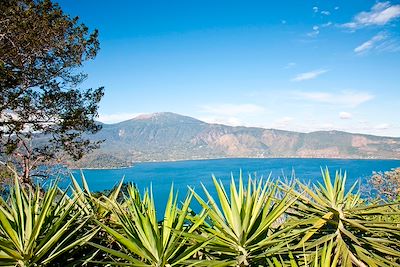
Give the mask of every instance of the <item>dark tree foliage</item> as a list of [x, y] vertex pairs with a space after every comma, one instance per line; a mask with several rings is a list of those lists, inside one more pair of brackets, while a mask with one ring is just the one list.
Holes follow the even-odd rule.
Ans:
[[97, 30], [92, 32], [76, 18], [72, 18], [63, 12], [59, 6], [49, 0], [1, 0], [0, 11], [0, 137], [1, 144], [0, 152], [4, 161], [6, 155], [19, 160], [24, 183], [29, 181], [31, 171], [39, 164], [54, 158], [59, 155], [68, 155], [74, 159], [79, 159], [87, 152], [98, 146], [98, 142], [90, 142], [85, 136], [100, 130], [101, 126], [94, 121], [97, 116], [98, 104], [103, 95], [103, 88], [82, 90], [78, 87], [87, 76], [78, 70], [84, 62], [95, 57], [99, 49], [98, 34]]

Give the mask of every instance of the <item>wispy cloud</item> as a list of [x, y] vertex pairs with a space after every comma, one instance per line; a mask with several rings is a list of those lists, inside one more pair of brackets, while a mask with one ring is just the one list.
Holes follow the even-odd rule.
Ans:
[[375, 129], [380, 130], [385, 130], [389, 128], [390, 126], [390, 124], [386, 123], [381, 123], [383, 124], [379, 124], [374, 127]]
[[320, 26], [323, 28], [328, 27], [334, 24], [330, 21], [329, 22], [321, 24]]
[[201, 112], [215, 115], [224, 116], [233, 116], [247, 114], [259, 114], [265, 112], [265, 108], [261, 106], [253, 104], [215, 104], [213, 105], [207, 105], [201, 106]]
[[389, 35], [387, 32], [380, 32], [374, 36], [369, 40], [356, 47], [354, 50], [355, 53], [359, 55], [364, 54], [368, 52], [373, 50], [379, 52], [396, 52], [400, 51], [400, 43], [398, 39]]
[[287, 116], [278, 119], [273, 122], [272, 127], [275, 128], [286, 129], [291, 125], [295, 118]]
[[377, 25], [381, 26], [386, 24], [395, 19], [400, 17], [400, 5], [391, 5], [390, 2], [378, 2], [372, 7], [370, 11], [364, 11], [359, 13], [354, 17], [352, 21], [341, 25], [346, 28], [348, 28], [353, 30], [356, 29], [368, 26]]
[[99, 114], [98, 121], [105, 123], [115, 123], [131, 119], [137, 116], [143, 114], [141, 113], [117, 113], [115, 114]]
[[283, 68], [287, 69], [295, 67], [297, 64], [294, 62], [290, 62]]
[[364, 53], [369, 50], [370, 50], [375, 47], [376, 47], [376, 45], [387, 38], [387, 35], [383, 33], [378, 33], [369, 40], [356, 47], [354, 50], [355, 53], [360, 54]]
[[298, 74], [291, 80], [297, 82], [302, 81], [314, 79], [323, 74], [327, 72], [329, 70], [314, 70], [312, 71]]
[[352, 114], [348, 112], [343, 112], [345, 111], [339, 113], [339, 118], [345, 120], [350, 119], [352, 118]]
[[329, 16], [330, 14], [330, 12], [325, 10], [321, 11], [321, 14], [324, 15]]
[[295, 92], [295, 96], [301, 99], [316, 102], [329, 104], [334, 105], [350, 107], [354, 108], [365, 102], [372, 100], [374, 97], [373, 95], [367, 92], [342, 91], [337, 93], [317, 92]]
[[207, 123], [216, 124], [220, 124], [232, 126], [246, 126], [244, 122], [238, 118], [236, 117], [223, 117], [205, 116], [199, 116], [198, 119]]
[[200, 106], [199, 111], [202, 115], [198, 118], [206, 122], [211, 123], [223, 124], [233, 126], [244, 126], [249, 125], [249, 122], [255, 118], [264, 116], [267, 111], [264, 107], [254, 104], [249, 103], [243, 104], [220, 103], [218, 104], [212, 104]]

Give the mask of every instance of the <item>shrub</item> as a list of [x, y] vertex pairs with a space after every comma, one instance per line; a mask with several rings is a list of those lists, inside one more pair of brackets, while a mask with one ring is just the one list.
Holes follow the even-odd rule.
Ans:
[[380, 197], [389, 200], [389, 201], [400, 200], [400, 168], [397, 168], [390, 171], [382, 172], [374, 172], [372, 176], [369, 181], [369, 184], [376, 190], [378, 197]]

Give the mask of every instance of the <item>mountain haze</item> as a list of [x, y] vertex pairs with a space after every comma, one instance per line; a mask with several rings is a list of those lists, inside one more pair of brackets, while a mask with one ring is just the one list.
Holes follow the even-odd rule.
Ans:
[[235, 127], [218, 124], [211, 124], [189, 117], [167, 112], [139, 116], [129, 120], [114, 124], [103, 124], [103, 129], [91, 138], [98, 140], [105, 140], [100, 149], [86, 156], [77, 163], [78, 167], [109, 167], [126, 166], [139, 161], [155, 161], [234, 157], [272, 158], [277, 157], [332, 158], [358, 158], [400, 159], [400, 138], [384, 137], [335, 131], [322, 131], [306, 133], [251, 127]]

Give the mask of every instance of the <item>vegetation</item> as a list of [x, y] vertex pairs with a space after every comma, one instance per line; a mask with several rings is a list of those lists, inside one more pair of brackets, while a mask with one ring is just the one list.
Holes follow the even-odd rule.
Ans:
[[[233, 179], [228, 189], [214, 177], [215, 198], [204, 185], [201, 193], [189, 188], [186, 198], [181, 203], [172, 186], [163, 218], [159, 221], [151, 188], [141, 194], [135, 186], [122, 183], [106, 194], [92, 193], [82, 173], [82, 187], [73, 176], [70, 188], [62, 191], [55, 181], [45, 188], [35, 187], [32, 179], [39, 164], [59, 164], [65, 162], [65, 157], [77, 160], [100, 143], [88, 137], [101, 129], [101, 125], [95, 122], [99, 102], [103, 95], [103, 89], [82, 89], [78, 87], [87, 76], [79, 71], [83, 63], [94, 58], [99, 50], [98, 32], [91, 32], [75, 18], [71, 18], [50, 0], [1, 0], [0, 11], [0, 184], [10, 183], [0, 196], [0, 266], [32, 267], [37, 266], [152, 266], [156, 267], [195, 266], [400, 266], [400, 214], [399, 193], [399, 170], [375, 174], [371, 181], [383, 199], [367, 202], [353, 188], [346, 190], [346, 176], [338, 172], [333, 180], [328, 171], [324, 172], [323, 183], [311, 187], [296, 180], [289, 185], [278, 181], [239, 177], [238, 182]], [[261, 129], [209, 125], [193, 119], [172, 114], [159, 114], [150, 118], [152, 125], [141, 118], [115, 126], [107, 126], [108, 130], [96, 136], [112, 136], [123, 142], [104, 137], [112, 144], [97, 154], [97, 160], [85, 159], [95, 166], [102, 166], [106, 160], [112, 166], [129, 164], [134, 158], [161, 159], [167, 150], [176, 160], [191, 155], [212, 157], [219, 156], [242, 156], [239, 152], [228, 148], [248, 132], [244, 146], [256, 149], [243, 156], [298, 155], [297, 147], [306, 148], [307, 156], [322, 156], [317, 152], [321, 145], [316, 136], [330, 147], [336, 147], [346, 155], [371, 156], [359, 147], [358, 152], [353, 145], [336, 146], [344, 139], [349, 140], [349, 134], [340, 132], [303, 134]], [[204, 133], [210, 136], [225, 136], [230, 133], [230, 139], [222, 142], [221, 153], [208, 149], [202, 139], [209, 139]], [[114, 150], [119, 150], [132, 140], [129, 132], [138, 136], [134, 154], [116, 154], [110, 159], [109, 154]], [[398, 139], [391, 138], [380, 151], [383, 157], [391, 156], [400, 143]], [[292, 147], [281, 145], [270, 151], [264, 149], [280, 142], [270, 136], [281, 135], [281, 140], [296, 139]], [[192, 201], [197, 201], [201, 208], [197, 213], [191, 209]], [[160, 125], [167, 129], [164, 136], [156, 131]], [[192, 142], [199, 132], [203, 133], [196, 144]], [[368, 139], [380, 141], [379, 137], [363, 136]], [[265, 136], [265, 140], [257, 141], [260, 136]], [[190, 146], [181, 140], [190, 140]]]
[[69, 198], [65, 192], [60, 192], [55, 183], [51, 185], [43, 195], [38, 188], [34, 194], [20, 187], [17, 179], [15, 179], [14, 187], [10, 191], [9, 200], [0, 199], [0, 265], [5, 266], [27, 266], [48, 265], [67, 252], [74, 249], [77, 245], [82, 245], [93, 237], [97, 230], [87, 231], [83, 235], [79, 236], [80, 231], [86, 224], [90, 217], [82, 214], [78, 207], [74, 198]]
[[98, 35], [97, 31], [90, 32], [84, 24], [80, 24], [77, 18], [72, 18], [65, 14], [57, 4], [53, 4], [50, 0], [1, 0], [0, 9], [0, 160], [13, 162], [23, 183], [31, 185], [32, 172], [39, 165], [51, 160], [58, 165], [66, 156], [78, 159], [97, 146], [98, 142], [88, 139], [86, 134], [97, 132], [102, 127], [93, 120], [97, 117], [98, 104], [103, 95], [103, 88], [83, 90], [79, 88], [80, 83], [86, 78], [85, 74], [80, 72], [80, 68], [84, 62], [95, 57], [99, 49]]
[[379, 197], [384, 198], [390, 200], [400, 200], [400, 168], [397, 168], [390, 171], [382, 172], [375, 172], [372, 176], [369, 181], [370, 184], [376, 192]]
[[[86, 265], [139, 266], [333, 266], [400, 266], [400, 202], [365, 202], [353, 188], [346, 190], [346, 176], [338, 172], [332, 179], [327, 169], [323, 174], [323, 182], [312, 187], [298, 181], [288, 184], [278, 181], [257, 179], [250, 177], [246, 181], [240, 176], [237, 182], [233, 179], [228, 188], [213, 177], [215, 196], [206, 187], [201, 193], [190, 189], [181, 203], [172, 186], [166, 206], [163, 219], [159, 222], [151, 188], [142, 193], [133, 185], [129, 185], [123, 190], [123, 181], [106, 195], [92, 194], [82, 174], [82, 187], [72, 176], [72, 186], [67, 190], [60, 190], [54, 182], [45, 192], [36, 189], [34, 193], [21, 188], [17, 178], [6, 199], [0, 199], [0, 266], [81, 266]], [[203, 208], [196, 213], [191, 208], [192, 201], [197, 201]]]
[[0, 194], [7, 189], [7, 186], [12, 183], [14, 175], [15, 175], [12, 170], [14, 169], [12, 165], [9, 163], [4, 163], [3, 165], [1, 161], [0, 163]]
[[398, 207], [396, 203], [382, 205], [376, 202], [368, 203], [362, 200], [359, 193], [353, 193], [354, 186], [346, 192], [345, 183], [347, 177], [337, 173], [333, 182], [327, 169], [323, 174], [324, 183], [317, 186], [312, 190], [304, 184], [298, 182], [299, 190], [294, 192], [298, 199], [291, 208], [290, 217], [286, 224], [300, 231], [308, 229], [300, 235], [301, 238], [295, 248], [310, 251], [316, 250], [316, 253], [322, 254], [323, 245], [330, 242], [334, 255], [332, 264], [339, 262], [345, 266], [351, 266], [352, 263], [358, 266], [370, 266], [391, 265], [391, 260], [400, 256], [398, 243], [393, 243], [398, 237], [399, 224], [389, 224], [388, 219], [374, 217], [383, 214], [389, 214], [393, 208], [398, 211]]

